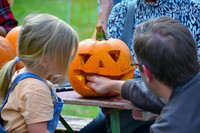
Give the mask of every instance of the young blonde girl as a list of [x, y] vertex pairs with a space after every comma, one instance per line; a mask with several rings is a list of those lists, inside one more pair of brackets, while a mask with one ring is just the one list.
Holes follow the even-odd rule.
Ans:
[[[60, 113], [62, 108], [62, 100], [55, 95], [55, 89], [51, 83], [47, 79], [49, 75], [56, 75], [58, 74], [63, 76], [62, 82], [66, 82], [68, 73], [68, 69], [69, 65], [73, 59], [77, 52], [78, 44], [78, 37], [75, 31], [67, 24], [63, 21], [54, 16], [47, 14], [33, 14], [29, 15], [24, 19], [18, 41], [18, 57], [17, 57], [6, 64], [0, 71], [0, 97], [5, 100], [1, 110], [2, 126], [4, 128], [0, 128], [1, 133], [5, 132], [22, 133], [26, 132], [33, 133], [39, 133], [54, 132], [56, 128], [59, 118]], [[23, 61], [25, 67], [18, 71], [14, 72], [15, 66], [19, 60]], [[12, 85], [17, 82], [19, 82], [15, 85]], [[13, 89], [8, 89], [11, 87]]]

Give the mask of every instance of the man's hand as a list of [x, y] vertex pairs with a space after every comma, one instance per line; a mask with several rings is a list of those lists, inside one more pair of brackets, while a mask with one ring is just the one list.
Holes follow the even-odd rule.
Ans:
[[116, 80], [111, 80], [111, 79], [100, 76], [94, 75], [96, 76], [87, 76], [86, 79], [88, 80], [87, 85], [91, 88], [97, 92], [101, 94], [105, 94], [115, 92], [119, 93], [121, 92], [121, 88], [123, 84], [126, 81]]

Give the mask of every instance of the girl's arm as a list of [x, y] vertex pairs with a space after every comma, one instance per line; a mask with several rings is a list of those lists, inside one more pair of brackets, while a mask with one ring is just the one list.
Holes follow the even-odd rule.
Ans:
[[29, 124], [27, 125], [28, 127], [28, 132], [31, 133], [50, 133], [47, 129], [47, 121], [43, 122], [41, 122], [33, 124]]

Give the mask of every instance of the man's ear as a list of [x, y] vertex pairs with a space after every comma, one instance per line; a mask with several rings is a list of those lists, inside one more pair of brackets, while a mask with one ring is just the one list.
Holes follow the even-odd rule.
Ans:
[[151, 81], [153, 77], [153, 76], [150, 70], [144, 65], [142, 65], [143, 69], [147, 79], [147, 82], [151, 82]]

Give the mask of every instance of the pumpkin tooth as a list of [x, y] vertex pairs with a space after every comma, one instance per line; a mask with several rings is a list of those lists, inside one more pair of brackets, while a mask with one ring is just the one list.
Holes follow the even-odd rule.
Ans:
[[76, 76], [78, 80], [82, 81], [84, 77], [80, 75]]
[[121, 80], [125, 80], [129, 79], [129, 77], [133, 76], [134, 70], [130, 70], [128, 73], [121, 76]]

